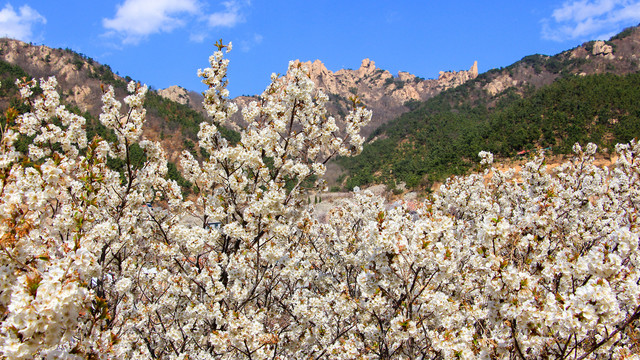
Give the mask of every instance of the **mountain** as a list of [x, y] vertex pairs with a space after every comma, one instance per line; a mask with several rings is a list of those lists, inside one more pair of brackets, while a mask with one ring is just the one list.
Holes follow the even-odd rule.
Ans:
[[[330, 96], [329, 112], [339, 118], [347, 113], [351, 105], [349, 97], [357, 94], [362, 104], [373, 110], [374, 115], [370, 124], [362, 130], [366, 137], [378, 127], [405, 112], [420, 101], [426, 100], [445, 90], [459, 85], [477, 76], [477, 66], [475, 62], [469, 71], [449, 72], [440, 72], [438, 79], [424, 79], [405, 72], [399, 72], [396, 77], [387, 71], [377, 68], [372, 60], [365, 59], [358, 70], [345, 69], [332, 72], [319, 60], [305, 63], [316, 86]], [[57, 78], [63, 102], [77, 108], [78, 112], [97, 120], [101, 107], [101, 84], [113, 85], [118, 98], [126, 97], [126, 83], [132, 79], [128, 76], [122, 77], [114, 73], [108, 65], [98, 63], [91, 58], [68, 49], [57, 49], [25, 43], [20, 41], [5, 38], [0, 40], [0, 60], [24, 70], [23, 76], [39, 78], [53, 75]], [[167, 151], [170, 160], [176, 162], [181, 151], [185, 149], [198, 153], [195, 145], [199, 122], [207, 120], [202, 104], [203, 94], [175, 86], [156, 91], [150, 91], [147, 101], [148, 118], [144, 133], [147, 138], [161, 142]], [[229, 126], [237, 131], [244, 125], [238, 112], [233, 118]], [[242, 96], [234, 99], [241, 108], [256, 98], [249, 96]], [[0, 98], [0, 103], [6, 107], [8, 97]]]
[[[108, 65], [100, 64], [91, 58], [68, 49], [55, 49], [44, 46], [38, 46], [11, 39], [3, 38], [0, 42], [0, 62], [5, 68], [2, 78], [4, 87], [11, 86], [17, 77], [37, 78], [55, 76], [57, 80], [62, 102], [70, 106], [87, 118], [90, 128], [100, 129], [101, 125], [98, 120], [102, 105], [101, 100], [103, 85], [113, 85], [117, 98], [122, 99], [127, 95], [126, 84], [132, 79], [128, 76], [122, 77], [114, 73]], [[175, 101], [167, 99], [180, 92], [178, 88], [159, 92], [149, 90], [145, 103], [147, 111], [147, 121], [143, 132], [146, 138], [156, 141], [160, 141], [167, 152], [169, 160], [176, 163], [182, 150], [187, 149], [198, 155], [199, 151], [195, 145], [200, 122], [208, 120], [203, 112], [194, 110], [190, 105], [195, 102], [201, 103], [202, 95], [186, 92], [186, 98], [176, 97]], [[0, 105], [5, 109], [11, 100], [11, 94], [6, 92], [0, 98]], [[237, 138], [237, 134], [225, 130], [226, 136]]]
[[[363, 136], [368, 136], [377, 128], [409, 110], [417, 102], [427, 100], [443, 91], [460, 85], [478, 76], [477, 62], [468, 70], [458, 71], [440, 72], [438, 79], [424, 79], [406, 72], [399, 72], [396, 77], [388, 71], [376, 67], [374, 61], [364, 58], [358, 70], [344, 69], [333, 72], [327, 69], [325, 65], [319, 60], [304, 62], [296, 61], [306, 67], [317, 88], [329, 96], [328, 111], [339, 119], [345, 116], [352, 105], [350, 97], [357, 95], [362, 104], [373, 111], [373, 115], [371, 123], [362, 129]], [[187, 104], [196, 110], [201, 111], [202, 95], [178, 86], [173, 86], [157, 91], [160, 95], [177, 102]], [[234, 99], [241, 109], [256, 97], [241, 96]], [[244, 125], [240, 116], [233, 116], [232, 121], [240, 127]]]
[[101, 105], [99, 96], [95, 95], [101, 93], [100, 82], [110, 83], [125, 80], [114, 74], [108, 66], [98, 64], [91, 59], [87, 58], [68, 49], [52, 49], [45, 46], [36, 46], [12, 39], [2, 38], [0, 42], [0, 60], [19, 67], [31, 77], [39, 78], [55, 75], [61, 89], [65, 90], [62, 96], [65, 102], [77, 104], [83, 111], [99, 111]]
[[393, 188], [402, 184], [429, 189], [433, 184], [455, 174], [463, 174], [476, 166], [479, 160], [477, 155], [480, 150], [488, 150], [503, 158], [514, 156], [519, 153], [546, 148], [557, 154], [569, 153], [574, 142], [594, 142], [609, 151], [616, 142], [626, 142], [640, 134], [640, 28], [635, 27], [626, 29], [608, 41], [591, 41], [553, 56], [531, 55], [505, 68], [493, 69], [457, 87], [443, 92], [374, 131], [360, 157], [339, 159], [339, 163], [346, 171], [339, 183], [347, 188], [373, 183], [384, 183]]
[[327, 69], [320, 60], [302, 63], [309, 71], [310, 78], [320, 90], [329, 95], [330, 101], [328, 107], [330, 113], [343, 117], [348, 111], [351, 105], [350, 97], [357, 95], [364, 106], [373, 111], [372, 122], [362, 130], [363, 135], [368, 136], [377, 128], [409, 110], [412, 103], [429, 99], [443, 91], [460, 85], [478, 76], [477, 61], [468, 71], [450, 72], [440, 72], [438, 79], [424, 79], [406, 72], [399, 72], [397, 76], [393, 76], [390, 72], [376, 67], [374, 61], [365, 58], [358, 70], [343, 69], [333, 72]]
[[[363, 104], [374, 111], [373, 123], [364, 130], [369, 139], [361, 156], [351, 159], [340, 159], [338, 163], [346, 172], [341, 179], [335, 179], [341, 171], [335, 163], [329, 166], [329, 180], [348, 188], [369, 183], [386, 183], [393, 188], [403, 183], [426, 188], [452, 174], [466, 173], [477, 164], [477, 151], [490, 150], [505, 158], [522, 151], [549, 148], [558, 153], [568, 152], [573, 141], [594, 141], [605, 147], [638, 135], [640, 111], [634, 107], [640, 95], [634, 89], [640, 89], [637, 73], [640, 68], [640, 32], [636, 26], [625, 30], [608, 41], [591, 41], [553, 56], [533, 54], [509, 66], [478, 74], [476, 62], [469, 70], [440, 73], [438, 79], [423, 79], [404, 72], [395, 75], [376, 67], [373, 61], [365, 59], [358, 70], [345, 69], [332, 72], [319, 60], [304, 63], [317, 87], [330, 96], [330, 113], [340, 116], [347, 113], [350, 96], [357, 95]], [[124, 98], [129, 77], [114, 74], [110, 67], [69, 49], [53, 49], [0, 38], [0, 106], [6, 108], [15, 96], [14, 78], [56, 75], [61, 91], [62, 101], [88, 118], [88, 132], [108, 136], [97, 119], [101, 106], [101, 84], [113, 85], [119, 98]], [[202, 156], [196, 141], [199, 123], [206, 120], [201, 105], [202, 95], [176, 86], [149, 93], [146, 100], [148, 119], [144, 132], [147, 138], [160, 141], [168, 152], [169, 160], [175, 162], [183, 148]], [[235, 99], [241, 107], [255, 97], [240, 97]], [[237, 140], [237, 133], [225, 129], [225, 137]]]

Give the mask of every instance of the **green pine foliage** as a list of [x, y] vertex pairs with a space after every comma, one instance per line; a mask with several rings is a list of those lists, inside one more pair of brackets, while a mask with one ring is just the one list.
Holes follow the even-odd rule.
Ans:
[[617, 143], [624, 143], [640, 135], [640, 73], [623, 76], [608, 74], [564, 77], [539, 90], [523, 89], [524, 95], [511, 91], [505, 92], [497, 104], [493, 104], [488, 96], [480, 97], [473, 82], [442, 93], [377, 130], [371, 137], [379, 139], [366, 144], [361, 155], [354, 158], [342, 158], [338, 161], [349, 173], [345, 187], [349, 189], [375, 182], [393, 185], [397, 182], [404, 182], [410, 187], [430, 187], [434, 181], [441, 181], [449, 176], [465, 173], [479, 162], [478, 152], [482, 150], [492, 151], [499, 156], [510, 157], [523, 150], [551, 148], [554, 153], [569, 153], [573, 144], [592, 142], [608, 149]]
[[[183, 136], [193, 142], [197, 142], [197, 134], [199, 130], [200, 123], [208, 120], [204, 115], [186, 105], [169, 100], [161, 96], [154, 92], [149, 92], [146, 96], [144, 105], [148, 112], [152, 113], [165, 120], [169, 132], [177, 131], [181, 131]], [[240, 134], [230, 129], [220, 126], [219, 130], [223, 137], [232, 143], [237, 143], [240, 139]]]
[[11, 64], [3, 60], [0, 60], [0, 80], [1, 84], [0, 89], [0, 97], [8, 97], [12, 98], [16, 96], [18, 89], [15, 83], [16, 79], [31, 79], [31, 76], [20, 67], [16, 65]]

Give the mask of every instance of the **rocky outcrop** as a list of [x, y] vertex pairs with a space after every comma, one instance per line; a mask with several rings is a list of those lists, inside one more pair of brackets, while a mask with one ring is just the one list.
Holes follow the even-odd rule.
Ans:
[[169, 87], [165, 89], [158, 90], [158, 94], [168, 99], [181, 104], [186, 105], [190, 103], [190, 99], [189, 92], [185, 89], [179, 86], [174, 85]]
[[364, 59], [357, 70], [343, 69], [333, 72], [327, 69], [325, 65], [319, 60], [304, 62], [296, 61], [308, 70], [311, 79], [320, 90], [328, 94], [330, 98], [329, 109], [332, 114], [340, 117], [348, 112], [350, 104], [349, 98], [356, 94], [364, 105], [373, 111], [373, 117], [371, 123], [363, 129], [363, 133], [366, 137], [377, 127], [395, 118], [409, 109], [404, 104], [411, 100], [424, 101], [436, 95], [442, 91], [458, 86], [477, 77], [478, 73], [476, 61], [469, 70], [454, 72], [440, 72], [438, 79], [423, 79], [407, 72], [399, 72], [396, 77], [388, 71], [376, 67], [375, 62], [369, 59]]
[[467, 71], [451, 72], [447, 72], [441, 71], [439, 74], [438, 81], [443, 88], [446, 89], [452, 88], [461, 85], [467, 81], [474, 79], [478, 76], [478, 72], [477, 61], [475, 61], [471, 68]]
[[599, 40], [594, 42], [593, 45], [592, 51], [592, 55], [597, 56], [601, 56], [607, 59], [611, 60], [615, 58], [615, 55], [613, 55], [613, 48], [612, 46], [607, 44], [603, 41]]
[[71, 91], [71, 97], [73, 102], [83, 111], [88, 111], [89, 109], [86, 104], [90, 103], [90, 98], [92, 94], [92, 90], [89, 86], [85, 85], [75, 85]]
[[502, 74], [494, 79], [488, 84], [483, 88], [492, 96], [493, 96], [509, 88], [518, 84], [518, 81], [513, 78], [507, 74]]
[[[460, 85], [469, 80], [473, 79], [478, 76], [477, 60], [469, 70], [457, 72], [453, 71], [445, 72], [441, 71], [437, 80], [426, 80], [406, 72], [400, 72], [394, 77], [390, 72], [376, 67], [374, 61], [365, 58], [361, 64], [360, 68], [356, 70], [342, 69], [335, 72], [329, 71], [320, 60], [300, 63], [307, 68], [311, 78], [319, 89], [330, 94], [336, 94], [345, 96], [358, 90], [358, 95], [365, 97], [378, 98], [385, 95], [396, 97], [398, 101], [421, 100], [432, 96], [433, 88], [448, 89]], [[408, 87], [414, 91], [399, 91]]]

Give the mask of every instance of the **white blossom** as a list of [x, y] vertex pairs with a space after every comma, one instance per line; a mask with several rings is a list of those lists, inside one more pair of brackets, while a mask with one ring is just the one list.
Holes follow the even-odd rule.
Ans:
[[[354, 189], [353, 197], [332, 209], [325, 223], [315, 219], [307, 202], [309, 191], [320, 191], [326, 162], [335, 155], [357, 155], [364, 143], [359, 131], [372, 117], [368, 110], [356, 107], [346, 116], [343, 130], [324, 108], [329, 97], [317, 91], [302, 63], [291, 62], [286, 76], [275, 76], [260, 98], [241, 111], [247, 124], [237, 144], [230, 144], [218, 130], [238, 108], [229, 101], [223, 43], [210, 59], [211, 67], [199, 72], [208, 88], [203, 103], [213, 122], [200, 125], [199, 145], [211, 155], [201, 162], [186, 151], [181, 158], [182, 173], [200, 191], [184, 200], [177, 182], [168, 180], [166, 154], [158, 144], [143, 138], [145, 86], [129, 82], [124, 111], [111, 86], [104, 90], [101, 122], [116, 133], [116, 142], [86, 141], [83, 118], [68, 112], [60, 103], [54, 79], [18, 83], [21, 94], [34, 110], [18, 116], [0, 141], [0, 302], [0, 355], [12, 359], [50, 358], [283, 359], [468, 358], [638, 358], [637, 323], [640, 313], [639, 226], [638, 222], [640, 145], [636, 141], [616, 146], [618, 161], [608, 169], [593, 165], [596, 145], [574, 146], [575, 158], [548, 173], [541, 154], [519, 172], [495, 170], [491, 153], [480, 152], [485, 173], [451, 178], [413, 213], [404, 204], [389, 210], [383, 199], [366, 190]], [[146, 152], [146, 162], [139, 168], [131, 167], [122, 175], [107, 167], [107, 156], [118, 157], [130, 166], [129, 150], [135, 142]], [[18, 153], [12, 145], [21, 134], [35, 137], [27, 154]], [[32, 89], [39, 83], [44, 95], [34, 97]], [[55, 151], [44, 145], [53, 140], [62, 145]]]

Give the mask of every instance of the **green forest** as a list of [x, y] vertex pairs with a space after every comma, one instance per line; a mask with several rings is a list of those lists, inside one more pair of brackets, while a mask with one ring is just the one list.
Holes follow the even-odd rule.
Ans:
[[442, 93], [375, 131], [359, 157], [338, 159], [340, 165], [349, 172], [345, 185], [347, 189], [372, 183], [385, 183], [393, 188], [400, 182], [405, 182], [408, 187], [430, 188], [434, 181], [441, 181], [452, 175], [462, 174], [477, 165], [480, 160], [477, 155], [480, 150], [490, 151], [501, 157], [512, 157], [521, 151], [548, 148], [557, 154], [569, 153], [574, 143], [596, 142], [601, 148], [610, 148], [618, 142], [627, 142], [640, 134], [640, 73], [625, 75], [604, 74], [584, 76], [566, 76], [545, 87], [536, 90], [532, 88], [520, 89], [521, 93], [509, 89], [497, 102], [487, 96], [478, 96], [474, 81]]

